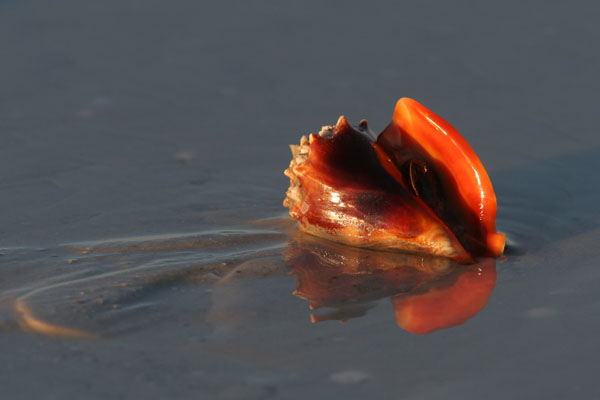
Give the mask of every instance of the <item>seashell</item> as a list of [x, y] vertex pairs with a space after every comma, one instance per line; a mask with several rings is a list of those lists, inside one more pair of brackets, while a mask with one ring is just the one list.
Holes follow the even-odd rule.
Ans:
[[397, 250], [438, 255], [471, 264], [475, 257], [502, 255], [506, 235], [496, 232], [495, 221], [497, 207], [495, 194], [490, 179], [480, 160], [462, 136], [447, 122], [414, 100], [402, 97], [397, 103], [392, 121], [374, 141], [365, 119], [356, 127], [351, 126], [345, 117], [341, 116], [335, 126], [324, 126], [319, 133], [301, 137], [300, 145], [291, 145], [293, 158], [285, 173], [291, 180], [284, 203], [292, 217], [298, 220], [301, 230], [319, 237], [354, 246], [383, 250]]

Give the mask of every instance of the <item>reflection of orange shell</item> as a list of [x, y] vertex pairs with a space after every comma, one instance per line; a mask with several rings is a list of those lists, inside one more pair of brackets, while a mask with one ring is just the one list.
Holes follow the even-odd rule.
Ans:
[[311, 319], [314, 323], [329, 320], [345, 320], [363, 315], [379, 299], [391, 296], [398, 325], [411, 333], [421, 334], [462, 324], [482, 309], [490, 296], [496, 281], [495, 259], [489, 258], [481, 260], [472, 265], [459, 265], [450, 259], [416, 254], [371, 251], [312, 238], [307, 235], [291, 242], [290, 246], [284, 251], [286, 262], [291, 268], [296, 281], [295, 295], [308, 300], [310, 309], [331, 308], [329, 312], [311, 313]]
[[473, 151], [459, 133], [445, 121], [412, 99], [401, 99], [397, 105], [392, 122], [373, 143], [365, 120], [356, 128], [350, 126], [345, 118], [341, 116], [335, 127], [324, 127], [319, 134], [301, 138], [300, 146], [292, 146], [293, 159], [286, 173], [291, 182], [284, 204], [290, 209], [290, 215], [298, 220], [301, 229], [317, 236], [356, 246], [381, 249], [398, 249], [436, 254], [465, 262], [473, 262], [473, 256], [496, 256], [501, 254], [504, 246], [504, 235], [495, 232], [496, 199], [491, 183], [483, 166]]
[[434, 282], [450, 272], [456, 264], [445, 258], [414, 254], [370, 251], [315, 239], [305, 238], [294, 242], [285, 252], [286, 261], [292, 268], [291, 273], [296, 277], [296, 286], [295, 295], [307, 299], [311, 310], [315, 310], [322, 307], [332, 307], [341, 306], [351, 303], [364, 302], [413, 290], [426, 282]]
[[460, 272], [452, 285], [448, 286], [442, 285], [430, 288], [423, 294], [400, 294], [391, 298], [395, 310], [397, 322], [400, 327], [414, 334], [424, 334], [458, 325], [473, 317], [485, 306], [495, 285], [496, 280], [495, 259], [487, 259], [478, 264], [460, 267]]

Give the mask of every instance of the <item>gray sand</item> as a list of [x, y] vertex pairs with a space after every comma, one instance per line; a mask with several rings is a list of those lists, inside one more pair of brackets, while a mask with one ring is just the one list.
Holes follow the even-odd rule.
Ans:
[[[0, 209], [0, 325], [2, 398], [171, 398], [243, 399], [372, 398], [448, 399], [483, 398], [600, 398], [597, 369], [600, 348], [599, 239], [600, 166], [598, 129], [599, 57], [598, 5], [594, 2], [395, 2], [299, 2], [293, 6], [279, 2], [105, 1], [0, 1]], [[496, 263], [497, 283], [485, 308], [463, 324], [426, 335], [415, 335], [397, 327], [388, 294], [357, 306], [346, 323], [331, 321], [312, 324], [307, 301], [292, 294], [296, 285], [285, 256], [297, 234], [281, 205], [289, 180], [281, 173], [291, 159], [287, 145], [345, 114], [353, 124], [365, 117], [376, 132], [389, 122], [395, 101], [404, 95], [419, 100], [455, 125], [476, 151], [491, 175], [499, 202], [498, 227], [508, 235], [512, 247], [505, 261]]]

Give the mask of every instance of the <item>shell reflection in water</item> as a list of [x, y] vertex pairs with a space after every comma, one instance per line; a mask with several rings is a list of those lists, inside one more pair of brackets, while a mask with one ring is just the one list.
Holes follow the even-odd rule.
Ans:
[[[390, 297], [394, 308], [397, 322], [402, 329], [415, 334], [424, 334], [458, 325], [475, 316], [486, 304], [494, 288], [496, 280], [495, 259], [487, 258], [471, 265], [462, 265], [450, 259], [419, 254], [398, 253], [364, 250], [298, 234], [285, 251], [285, 258], [296, 281], [295, 295], [308, 300], [313, 323], [331, 320], [343, 321], [365, 315], [378, 299]], [[320, 308], [328, 308], [329, 312], [315, 313]]]

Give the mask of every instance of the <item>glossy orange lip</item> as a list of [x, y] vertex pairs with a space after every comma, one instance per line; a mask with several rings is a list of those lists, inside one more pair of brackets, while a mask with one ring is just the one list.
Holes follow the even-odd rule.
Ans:
[[497, 256], [502, 254], [505, 242], [505, 235], [496, 233], [495, 221], [497, 209], [496, 197], [490, 179], [483, 165], [473, 150], [459, 132], [446, 121], [416, 101], [408, 98], [402, 98], [397, 102], [392, 122], [378, 137], [377, 144], [383, 148], [398, 167], [412, 158], [418, 158], [433, 166], [441, 180], [443, 201], [450, 206], [440, 217], [449, 224], [463, 224], [465, 232], [457, 234], [466, 248], [477, 255]]
[[343, 116], [335, 126], [326, 127], [317, 135], [302, 138], [299, 146], [292, 146], [293, 159], [286, 173], [291, 182], [284, 203], [290, 210], [290, 215], [298, 220], [301, 229], [317, 236], [355, 246], [388, 250], [404, 250], [429, 253], [455, 259], [464, 262], [473, 262], [473, 257], [501, 255], [504, 245], [504, 235], [495, 232], [496, 198], [489, 178], [481, 162], [466, 141], [451, 125], [414, 100], [403, 98], [398, 101], [392, 121], [374, 142], [369, 134], [367, 123], [363, 120], [358, 127], [352, 127]]

